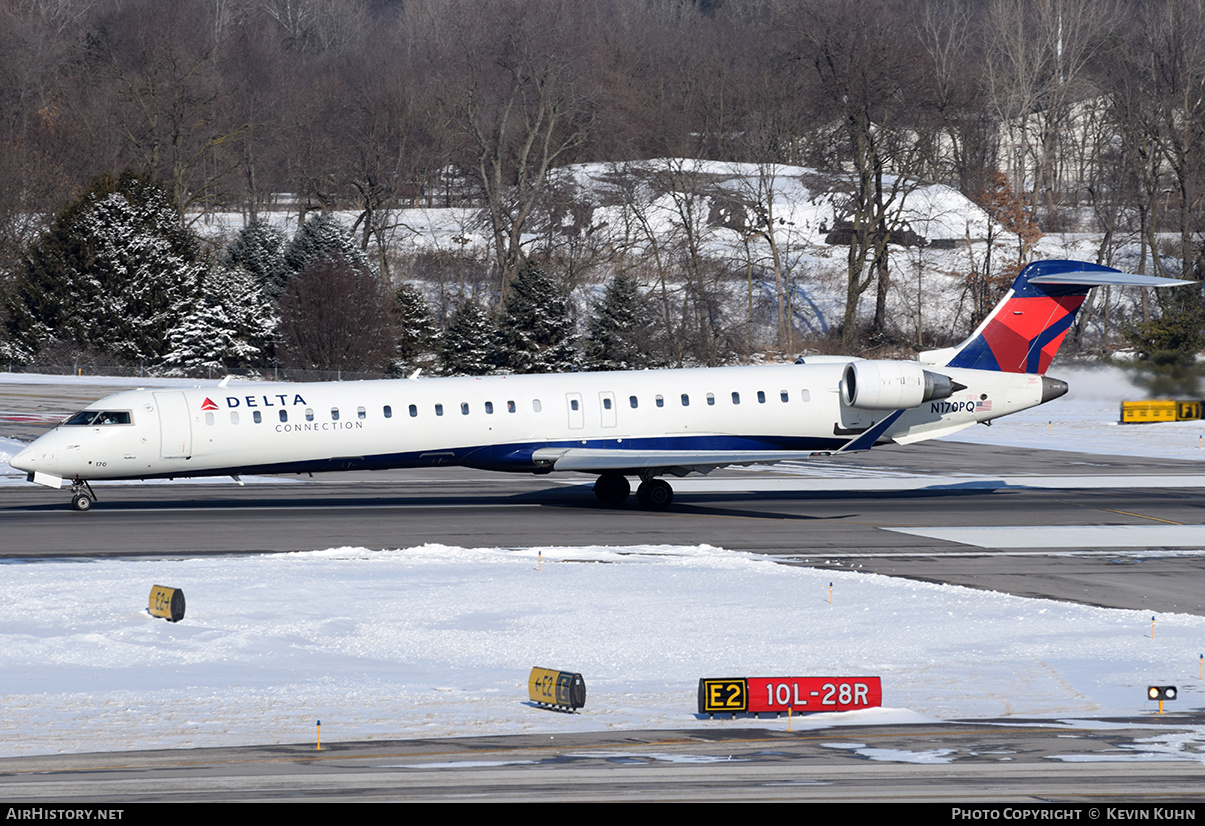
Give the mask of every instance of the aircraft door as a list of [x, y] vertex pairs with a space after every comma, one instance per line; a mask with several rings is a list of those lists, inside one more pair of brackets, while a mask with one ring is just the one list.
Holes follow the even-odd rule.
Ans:
[[187, 458], [192, 455], [191, 417], [185, 393], [177, 391], [170, 392], [155, 392], [154, 396], [159, 416], [161, 442], [160, 455], [161, 459]]
[[616, 427], [617, 421], [616, 417], [617, 413], [614, 393], [610, 391], [600, 391], [599, 396], [600, 414], [602, 427], [607, 428], [612, 428]]
[[566, 395], [568, 418], [568, 425], [570, 429], [582, 429], [584, 426], [584, 410], [582, 396], [580, 393], [567, 393]]

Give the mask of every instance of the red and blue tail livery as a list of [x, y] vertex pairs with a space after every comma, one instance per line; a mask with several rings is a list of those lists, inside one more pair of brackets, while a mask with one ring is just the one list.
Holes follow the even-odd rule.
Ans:
[[[1103, 265], [1067, 260], [1047, 260], [1030, 263], [1018, 275], [1009, 292], [973, 334], [962, 344], [952, 349], [954, 356], [944, 363], [949, 367], [1042, 375], [1046, 372], [1091, 288], [1095, 286], [1169, 286], [1184, 283], [1178, 280], [1128, 274]], [[945, 354], [947, 350], [922, 355], [922, 361], [936, 362], [924, 357]]]

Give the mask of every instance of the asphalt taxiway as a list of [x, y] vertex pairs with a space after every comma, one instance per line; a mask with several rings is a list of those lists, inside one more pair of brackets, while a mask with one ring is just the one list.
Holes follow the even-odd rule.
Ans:
[[1106, 810], [1136, 800], [1149, 811], [1195, 813], [1205, 797], [1205, 772], [1195, 760], [1159, 760], [1158, 747], [1190, 736], [1205, 720], [1184, 714], [1144, 720], [1103, 720], [1071, 726], [1049, 721], [960, 721], [938, 724], [849, 727], [797, 733], [748, 729], [668, 730], [327, 744], [318, 752], [313, 744], [74, 755], [0, 759], [0, 798], [34, 805], [57, 804], [223, 801], [286, 802], [579, 802], [583, 801], [912, 803], [937, 802], [977, 805], [1074, 806], [1063, 819], [1090, 821], [1111, 819]]

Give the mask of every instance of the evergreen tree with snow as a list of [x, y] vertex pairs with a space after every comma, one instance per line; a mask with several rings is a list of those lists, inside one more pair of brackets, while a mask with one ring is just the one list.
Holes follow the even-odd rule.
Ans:
[[597, 304], [588, 324], [588, 334], [585, 349], [585, 365], [589, 370], [632, 370], [661, 365], [655, 357], [656, 322], [655, 315], [645, 296], [641, 292], [638, 280], [630, 273], [621, 270], [607, 287], [602, 301]]
[[284, 292], [289, 273], [284, 257], [284, 238], [281, 232], [260, 218], [254, 218], [239, 233], [224, 251], [223, 264], [228, 268], [239, 268], [254, 277], [265, 294], [274, 301]]
[[240, 267], [222, 267], [212, 271], [203, 278], [199, 292], [180, 312], [180, 321], [168, 334], [169, 349], [162, 363], [172, 372], [188, 375], [208, 374], [226, 369], [265, 364], [271, 356], [275, 331], [278, 323], [274, 302], [269, 299], [257, 277]]
[[367, 271], [371, 269], [366, 255], [354, 241], [349, 231], [329, 212], [319, 212], [307, 220], [298, 230], [283, 250], [283, 260], [285, 268], [290, 277], [301, 272], [314, 263], [320, 260], [336, 265], [342, 261], [357, 269]]
[[466, 298], [458, 306], [449, 319], [440, 344], [440, 354], [444, 375], [488, 375], [493, 369], [492, 357], [495, 332], [490, 317], [475, 301]]
[[398, 330], [398, 341], [395, 355], [396, 369], [406, 372], [416, 368], [429, 368], [433, 362], [435, 350], [439, 342], [439, 332], [429, 305], [421, 290], [410, 284], [403, 283], [395, 293], [394, 308]]
[[17, 270], [14, 285], [7, 299], [9, 339], [6, 356], [25, 361], [50, 342], [64, 342], [101, 352], [126, 363], [157, 363], [167, 350], [167, 335], [180, 322], [179, 310], [195, 291], [205, 268], [197, 238], [183, 226], [165, 191], [151, 180], [127, 171], [118, 178], [103, 176], [94, 180], [90, 188], [61, 212], [47, 232], [29, 247]]
[[494, 364], [505, 372], [522, 373], [568, 372], [576, 367], [579, 358], [575, 347], [575, 323], [570, 314], [569, 296], [563, 286], [534, 259], [529, 259], [519, 272], [506, 298], [503, 314], [495, 340]]

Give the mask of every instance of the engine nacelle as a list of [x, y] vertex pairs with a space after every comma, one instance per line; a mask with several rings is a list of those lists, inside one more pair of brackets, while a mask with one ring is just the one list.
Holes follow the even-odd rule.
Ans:
[[847, 406], [867, 410], [895, 410], [915, 407], [929, 401], [948, 398], [958, 389], [965, 389], [946, 376], [925, 370], [920, 364], [913, 362], [861, 360], [848, 363], [842, 373], [841, 394], [842, 400]]

